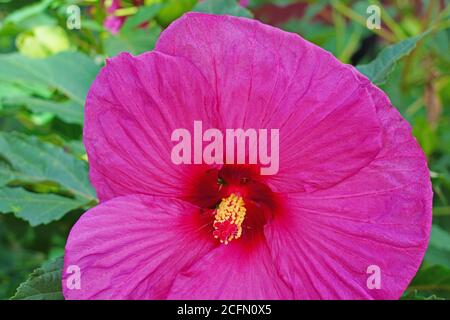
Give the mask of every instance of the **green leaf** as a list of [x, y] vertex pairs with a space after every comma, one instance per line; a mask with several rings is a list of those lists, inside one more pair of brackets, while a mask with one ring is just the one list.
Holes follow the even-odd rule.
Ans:
[[108, 56], [114, 56], [124, 51], [129, 52], [135, 55], [140, 54], [147, 51], [152, 50], [159, 36], [161, 29], [158, 25], [152, 24], [149, 28], [132, 30], [121, 30], [117, 35], [109, 37], [104, 40], [104, 47], [105, 51]]
[[222, 14], [252, 18], [253, 14], [248, 10], [237, 3], [237, 1], [223, 0], [205, 0], [207, 1], [200, 2], [191, 10], [193, 11], [207, 13], [218, 14]]
[[3, 100], [3, 104], [24, 105], [29, 109], [34, 112], [49, 112], [55, 115], [64, 122], [82, 125], [84, 116], [83, 107], [79, 104], [71, 100], [66, 101], [62, 102], [56, 102], [49, 100], [40, 99], [31, 97], [15, 97], [13, 98], [8, 98]]
[[420, 292], [416, 290], [412, 290], [414, 291], [407, 291], [401, 298], [401, 300], [447, 300], [444, 298], [442, 298], [435, 295], [425, 295]]
[[413, 292], [421, 296], [429, 297], [430, 296], [435, 295], [439, 297], [450, 298], [450, 269], [440, 265], [432, 265], [430, 266], [426, 266], [421, 268], [411, 283], [407, 290], [407, 294]]
[[19, 173], [14, 173], [14, 172], [11, 166], [3, 161], [0, 161], [0, 186], [4, 186], [5, 185], [10, 181], [14, 180], [15, 176]]
[[436, 247], [440, 249], [446, 250], [450, 252], [450, 234], [446, 231], [437, 225], [433, 225], [430, 239], [429, 244]]
[[1, 82], [0, 85], [0, 105], [3, 105], [7, 99], [15, 98], [19, 97], [28, 96], [28, 93], [23, 90], [19, 87], [15, 85], [14, 84]]
[[84, 145], [82, 141], [78, 140], [73, 140], [71, 141], [65, 142], [65, 144], [64, 148], [70, 152], [72, 154], [78, 158], [84, 158], [86, 154], [85, 146]]
[[425, 260], [434, 264], [440, 264], [450, 268], [450, 234], [446, 231], [437, 225], [433, 225], [428, 248], [426, 253]]
[[[282, 7], [285, 6], [292, 4], [297, 0], [250, 0], [249, 2], [249, 6], [254, 7], [256, 7], [261, 6], [266, 4], [270, 4]], [[309, 1], [308, 6], [309, 6], [313, 3]]]
[[58, 220], [68, 212], [84, 205], [86, 202], [79, 200], [52, 194], [44, 194], [29, 192], [20, 188], [14, 188], [0, 187], [0, 212], [6, 213], [11, 212], [17, 217], [21, 218], [29, 222], [31, 226], [46, 224], [52, 221]]
[[86, 95], [91, 84], [98, 72], [99, 68], [92, 59], [78, 52], [63, 52], [44, 59], [37, 59], [26, 57], [17, 53], [6, 54], [0, 55], [0, 80], [7, 82], [18, 83], [29, 83], [44, 84], [61, 92], [76, 103], [82, 106], [84, 105]]
[[356, 68], [362, 73], [368, 77], [374, 84], [378, 85], [383, 84], [386, 80], [387, 76], [392, 72], [397, 62], [402, 58], [410, 53], [415, 48], [417, 44], [427, 33], [423, 33], [423, 34], [413, 37], [407, 39], [393, 45], [389, 46], [382, 50], [374, 60], [367, 64], [357, 66]]
[[127, 19], [123, 25], [121, 29], [121, 32], [130, 30], [130, 29], [138, 27], [141, 23], [148, 22], [156, 16], [163, 6], [163, 4], [161, 3], [155, 3], [153, 4], [148, 6], [144, 6], [140, 7], [137, 13]]
[[[95, 200], [95, 193], [89, 182], [88, 175], [87, 165], [84, 161], [77, 159], [60, 148], [48, 143], [44, 143], [35, 137], [31, 137], [16, 133], [12, 133], [0, 132], [0, 156], [4, 158], [9, 164], [12, 169], [9, 173], [12, 179], [18, 179], [22, 181], [31, 182], [53, 181], [57, 183], [62, 187], [73, 194], [78, 198], [87, 202]], [[5, 166], [0, 166], [0, 170], [5, 170]], [[9, 172], [2, 172], [5, 175]]]
[[38, 96], [46, 99], [50, 99], [53, 93], [53, 92], [46, 87], [40, 84], [24, 84], [20, 85], [15, 83], [0, 81], [0, 103], [6, 102], [8, 100], [13, 100], [17, 98], [27, 97], [32, 96]]
[[26, 281], [19, 286], [15, 295], [10, 299], [15, 300], [63, 300], [64, 298], [62, 294], [62, 272], [64, 260], [61, 257], [56, 259], [49, 261], [33, 272]]
[[5, 18], [3, 23], [12, 23], [16, 24], [25, 21], [33, 16], [43, 12], [43, 11], [47, 9], [50, 4], [51, 4], [52, 0], [44, 0], [44, 1], [23, 7], [17, 10], [16, 10]]
[[[196, 4], [198, 0], [163, 0], [164, 5], [158, 13], [156, 17], [156, 20], [161, 26], [166, 27], [172, 22], [177, 19], [185, 13], [192, 10]], [[157, 0], [160, 2], [162, 0]]]

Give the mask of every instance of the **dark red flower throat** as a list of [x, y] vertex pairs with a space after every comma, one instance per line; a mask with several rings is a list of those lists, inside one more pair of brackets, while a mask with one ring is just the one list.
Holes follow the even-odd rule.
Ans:
[[262, 230], [264, 225], [280, 211], [281, 205], [278, 194], [272, 191], [263, 180], [258, 167], [254, 165], [225, 165], [219, 169], [200, 166], [196, 168], [193, 182], [189, 188], [189, 192], [186, 200], [202, 208], [202, 214], [211, 235], [222, 243], [226, 244], [235, 239], [247, 240], [256, 238]]

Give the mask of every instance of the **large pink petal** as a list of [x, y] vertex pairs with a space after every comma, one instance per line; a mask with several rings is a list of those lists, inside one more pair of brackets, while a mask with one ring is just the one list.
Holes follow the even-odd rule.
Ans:
[[204, 299], [208, 300], [221, 299], [293, 299], [292, 291], [289, 287], [279, 276], [272, 260], [266, 240], [262, 237], [251, 242], [237, 240], [231, 242], [227, 245], [222, 245], [209, 253], [190, 268], [179, 274], [176, 278], [168, 298], [173, 299]]
[[[70, 274], [63, 272], [63, 291], [66, 299], [162, 299], [166, 298], [176, 274], [197, 261], [216, 245], [202, 220], [200, 209], [181, 201], [140, 195], [131, 195], [113, 199], [105, 202], [85, 213], [72, 229], [66, 245], [64, 270], [73, 265], [80, 267], [81, 277], [81, 289], [70, 289], [66, 284]], [[209, 221], [210, 217], [205, 217]]]
[[[295, 298], [354, 299], [395, 299], [399, 298], [417, 271], [427, 247], [431, 223], [432, 192], [428, 169], [424, 155], [411, 133], [410, 127], [390, 104], [386, 96], [376, 87], [370, 86], [372, 99], [377, 107], [378, 115], [383, 126], [383, 148], [374, 161], [350, 178], [329, 189], [293, 195], [289, 205], [290, 211], [267, 226], [265, 231], [278, 267], [287, 282], [291, 283], [295, 291]], [[367, 284], [367, 268], [371, 265], [379, 266], [381, 270], [381, 289], [368, 289]], [[362, 81], [368, 81], [359, 75]]]
[[215, 100], [204, 78], [195, 67], [184, 59], [172, 57], [156, 52], [151, 52], [136, 57], [125, 53], [109, 60], [93, 84], [87, 97], [85, 117], [84, 139], [90, 163], [90, 174], [92, 182], [101, 200], [106, 200], [116, 196], [137, 193], [142, 193], [158, 195], [176, 196], [182, 193], [182, 188], [190, 178], [185, 166], [172, 164], [171, 151], [175, 143], [170, 140], [173, 130], [181, 128], [189, 129], [192, 135], [193, 120], [202, 120], [205, 126], [212, 126]]
[[268, 182], [275, 191], [289, 192], [306, 191], [329, 187], [354, 174], [372, 160], [380, 149], [380, 129], [374, 106], [364, 84], [354, 75], [350, 67], [342, 64], [329, 53], [296, 35], [247, 19], [228, 16], [220, 16], [197, 13], [189, 13], [173, 23], [161, 36], [156, 46], [157, 50], [168, 54], [187, 58], [199, 68], [213, 88], [218, 100], [218, 113], [226, 128], [280, 129], [280, 171]]

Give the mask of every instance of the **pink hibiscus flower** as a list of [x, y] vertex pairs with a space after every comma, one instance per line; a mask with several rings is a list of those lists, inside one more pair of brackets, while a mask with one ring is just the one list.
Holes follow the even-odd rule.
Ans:
[[[432, 192], [425, 156], [411, 134], [411, 128], [391, 104], [386, 95], [351, 66], [342, 64], [329, 53], [296, 35], [248, 19], [188, 12], [163, 32], [154, 51], [137, 56], [124, 53], [109, 60], [91, 87], [86, 104], [84, 139], [90, 161], [90, 177], [102, 203], [83, 215], [73, 228], [67, 241], [64, 270], [73, 265], [80, 267], [81, 289], [71, 289], [65, 284], [69, 274], [63, 272], [63, 292], [67, 299], [398, 299], [418, 269], [426, 249], [430, 231]], [[252, 128], [279, 129], [279, 171], [274, 175], [261, 175], [257, 165], [173, 164], [171, 134], [178, 128], [191, 128], [199, 119], [205, 128]], [[368, 285], [374, 265], [379, 271], [375, 287]]]

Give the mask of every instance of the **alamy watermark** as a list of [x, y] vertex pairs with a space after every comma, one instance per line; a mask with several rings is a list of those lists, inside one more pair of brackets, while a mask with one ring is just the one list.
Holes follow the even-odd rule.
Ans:
[[279, 129], [225, 129], [224, 132], [216, 128], [209, 128], [203, 132], [203, 126], [202, 121], [194, 121], [193, 128], [193, 135], [187, 128], [178, 128], [173, 131], [171, 137], [171, 142], [178, 142], [172, 147], [171, 158], [172, 162], [177, 165], [184, 164], [251, 164], [260, 165], [260, 175], [273, 175], [277, 173], [279, 169]]
[[66, 274], [68, 274], [67, 278], [66, 279], [66, 287], [70, 290], [80, 290], [81, 288], [81, 270], [79, 266], [77, 265], [69, 265], [66, 270]]
[[66, 26], [69, 30], [80, 30], [81, 28], [81, 11], [79, 6], [75, 5], [69, 5], [66, 10], [67, 15]]
[[376, 289], [381, 289], [381, 268], [377, 265], [369, 265], [366, 270], [366, 273], [369, 275], [367, 279], [366, 284], [367, 288], [371, 290]]
[[376, 29], [381, 29], [381, 10], [379, 6], [375, 5], [371, 5], [367, 7], [366, 13], [369, 15], [366, 20], [366, 24], [367, 28], [371, 30]]

